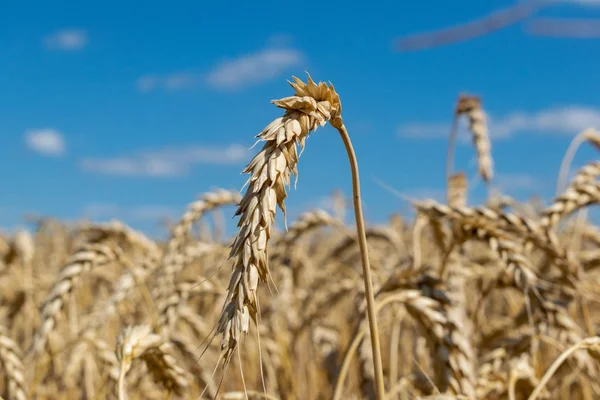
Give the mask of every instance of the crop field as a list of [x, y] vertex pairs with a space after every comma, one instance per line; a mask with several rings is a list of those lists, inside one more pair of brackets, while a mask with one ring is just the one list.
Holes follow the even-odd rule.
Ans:
[[[563, 160], [547, 168], [560, 168], [556, 197], [543, 204], [521, 203], [492, 191], [484, 204], [468, 204], [466, 173], [453, 171], [454, 128], [449, 127], [446, 203], [426, 199], [408, 199], [415, 216], [392, 215], [387, 224], [374, 225], [362, 219], [359, 171], [342, 110], [343, 89], [308, 78], [293, 78], [288, 96], [272, 102], [283, 114], [264, 126], [245, 170], [248, 181], [241, 191], [222, 190], [198, 194], [170, 227], [167, 241], [154, 240], [121, 222], [68, 224], [51, 218], [39, 219], [34, 230], [0, 236], [0, 393], [5, 400], [46, 399], [460, 399], [600, 399], [600, 231], [587, 217], [588, 207], [600, 201], [600, 162], [593, 162], [572, 173], [568, 169], [580, 145], [600, 149], [600, 134], [591, 128], [576, 135]], [[301, 153], [304, 146], [319, 146], [319, 128], [328, 124], [339, 132], [349, 156], [348, 182], [353, 181], [353, 223], [345, 223], [345, 199], [334, 196], [334, 213], [315, 208], [286, 223], [286, 229], [275, 229], [275, 217], [283, 212], [302, 166]], [[455, 120], [467, 120], [480, 180], [488, 184], [494, 180], [494, 165], [483, 98], [460, 94], [454, 107]], [[234, 237], [224, 237], [221, 222], [224, 209], [238, 222]]]

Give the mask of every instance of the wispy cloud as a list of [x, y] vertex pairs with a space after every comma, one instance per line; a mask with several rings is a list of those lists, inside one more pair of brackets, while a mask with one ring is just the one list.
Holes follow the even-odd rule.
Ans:
[[56, 32], [44, 38], [43, 43], [46, 48], [51, 50], [72, 51], [77, 51], [83, 49], [88, 43], [88, 36], [86, 31], [81, 29], [65, 29]]
[[474, 39], [491, 33], [527, 19], [539, 11], [556, 3], [568, 3], [580, 6], [596, 6], [600, 5], [600, 0], [533, 0], [529, 1], [518, 1], [514, 4], [479, 18], [473, 19], [467, 22], [450, 27], [425, 33], [422, 33], [398, 39], [395, 44], [397, 51], [405, 51], [420, 50], [428, 48], [443, 46]]
[[201, 164], [210, 165], [226, 165], [237, 164], [246, 159], [248, 154], [248, 148], [238, 144], [233, 144], [225, 147], [216, 147], [197, 145], [181, 147], [167, 147], [162, 149], [142, 151], [133, 154], [109, 158], [90, 158], [82, 160], [80, 166], [86, 171], [110, 175], [138, 177], [157, 177], [168, 178], [186, 175], [192, 166]]
[[[532, 35], [539, 36], [558, 37], [576, 39], [588, 39], [600, 37], [600, 19], [577, 19], [555, 18], [537, 18], [528, 23], [527, 28], [528, 33]], [[600, 5], [600, 1], [594, 2]]]
[[[488, 124], [491, 137], [497, 139], [509, 138], [517, 134], [524, 134], [528, 133], [537, 134], [573, 135], [589, 127], [600, 127], [600, 109], [590, 107], [573, 105], [559, 108], [554, 108], [532, 113], [522, 112], [513, 112], [502, 118], [495, 118], [488, 115]], [[398, 134], [403, 137], [418, 139], [445, 138], [449, 133], [451, 122], [443, 123], [413, 122], [401, 125], [398, 129]]]
[[574, 135], [580, 131], [590, 127], [600, 127], [600, 109], [575, 105], [561, 108], [555, 108], [534, 113], [514, 113], [503, 119], [496, 122], [492, 119], [490, 129], [495, 130], [490, 134], [502, 137], [509, 137], [520, 132], [544, 133]]
[[170, 206], [158, 205], [142, 205], [135, 207], [123, 207], [113, 203], [91, 203], [84, 207], [82, 214], [84, 218], [95, 220], [102, 220], [104, 221], [114, 219], [125, 220], [129, 222], [150, 222], [159, 221], [166, 218], [174, 218], [177, 214], [177, 210]]
[[233, 90], [268, 81], [278, 77], [289, 68], [299, 65], [304, 59], [303, 53], [295, 49], [287, 48], [269, 48], [255, 53], [246, 55], [238, 58], [225, 61], [216, 66], [207, 76], [207, 83], [212, 86], [219, 89]]
[[203, 72], [190, 70], [173, 72], [169, 74], [150, 74], [140, 77], [136, 83], [137, 89], [144, 93], [148, 93], [156, 90], [175, 91], [195, 88], [205, 85], [220, 90], [237, 90], [269, 81], [280, 76], [286, 71], [301, 64], [306, 58], [303, 52], [287, 45], [290, 37], [279, 35], [269, 41], [269, 46], [261, 50], [234, 58], [223, 60], [208, 71]]
[[36, 152], [44, 155], [56, 157], [61, 156], [65, 153], [66, 149], [65, 141], [62, 135], [57, 131], [53, 129], [38, 129], [34, 130], [26, 131], [24, 138], [27, 147]]

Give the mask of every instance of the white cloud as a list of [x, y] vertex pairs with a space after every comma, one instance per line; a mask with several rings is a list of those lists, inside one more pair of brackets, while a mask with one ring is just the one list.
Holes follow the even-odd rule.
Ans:
[[152, 177], [162, 177], [166, 178], [185, 175], [192, 166], [201, 164], [212, 165], [226, 165], [237, 164], [248, 158], [248, 149], [238, 144], [233, 144], [226, 147], [214, 147], [197, 145], [193, 146], [169, 147], [158, 150], [144, 151], [124, 156], [109, 158], [94, 158], [84, 159], [81, 163], [81, 167], [87, 171], [110, 175]]
[[125, 220], [131, 222], [139, 222], [158, 221], [165, 218], [172, 218], [177, 216], [177, 210], [170, 206], [156, 205], [143, 205], [135, 207], [122, 207], [112, 203], [92, 203], [83, 208], [82, 213], [84, 218], [95, 220], [104, 221], [114, 219]]
[[[559, 37], [575, 39], [588, 39], [600, 37], [600, 19], [594, 19], [540, 18], [536, 18], [527, 24], [527, 32], [530, 34], [540, 36]], [[600, 0], [595, 3], [600, 5]]]
[[[496, 139], [508, 138], [516, 134], [525, 133], [543, 134], [574, 135], [587, 128], [592, 127], [600, 128], [600, 109], [590, 107], [573, 105], [564, 107], [548, 109], [533, 113], [521, 112], [514, 112], [503, 118], [488, 117], [490, 136]], [[398, 134], [403, 137], [420, 139], [441, 138], [447, 137], [452, 123], [417, 123], [402, 124], [398, 130]], [[464, 126], [463, 120], [460, 126]]]
[[64, 29], [56, 32], [44, 38], [43, 42], [46, 48], [51, 50], [74, 51], [81, 50], [87, 45], [88, 41], [87, 31], [80, 29]]
[[555, 108], [531, 114], [525, 113], [515, 113], [502, 120], [497, 122], [491, 121], [490, 129], [494, 129], [493, 135], [504, 137], [509, 137], [516, 133], [521, 132], [530, 131], [536, 133], [548, 133], [574, 135], [587, 128], [592, 127], [596, 127], [600, 128], [600, 109], [581, 106], [569, 106], [561, 108]]
[[259, 51], [223, 61], [205, 73], [191, 70], [179, 71], [168, 74], [150, 74], [140, 77], [136, 83], [138, 90], [145, 93], [160, 89], [168, 91], [176, 91], [195, 88], [204, 84], [219, 90], [235, 90], [269, 81], [280, 76], [288, 69], [299, 65], [305, 60], [305, 56], [302, 52], [287, 45], [291, 39], [287, 36], [277, 35], [270, 39], [267, 47]]
[[231, 90], [268, 81], [279, 76], [287, 69], [298, 65], [303, 61], [304, 57], [303, 53], [295, 49], [287, 48], [275, 49], [277, 48], [271, 48], [223, 62], [214, 68], [207, 76], [207, 83], [215, 88]]
[[66, 149], [64, 138], [58, 131], [51, 129], [41, 129], [37, 130], [31, 130], [25, 133], [25, 141], [27, 146], [32, 150], [41, 154], [49, 156], [60, 156], [64, 154]]

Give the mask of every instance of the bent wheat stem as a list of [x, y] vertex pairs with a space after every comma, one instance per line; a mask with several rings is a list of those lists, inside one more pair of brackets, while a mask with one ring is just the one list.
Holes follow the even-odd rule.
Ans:
[[577, 134], [571, 142], [562, 160], [557, 180], [556, 189], [556, 196], [560, 195], [565, 190], [570, 166], [579, 147], [585, 142], [589, 142], [600, 149], [599, 142], [600, 144], [600, 135], [594, 128], [589, 128]]
[[365, 227], [360, 196], [360, 182], [358, 165], [355, 153], [346, 128], [342, 121], [341, 116], [329, 121], [338, 130], [346, 148], [350, 164], [352, 176], [353, 199], [359, 246], [360, 246], [361, 259], [365, 289], [365, 295], [367, 302], [367, 309], [375, 373], [375, 380], [377, 395], [379, 399], [383, 398], [385, 394], [380, 344], [378, 329], [372, 280], [366, 236]]
[[600, 337], [588, 337], [570, 347], [570, 348], [566, 350], [557, 358], [546, 372], [538, 385], [530, 395], [527, 400], [536, 400], [550, 379], [562, 364], [574, 353], [580, 349], [590, 349], [594, 347], [598, 347], [600, 343]]

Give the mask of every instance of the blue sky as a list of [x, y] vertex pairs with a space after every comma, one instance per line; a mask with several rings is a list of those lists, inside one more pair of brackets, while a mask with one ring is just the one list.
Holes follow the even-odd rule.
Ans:
[[[498, 188], [521, 200], [537, 193], [549, 200], [562, 156], [574, 134], [590, 125], [600, 129], [600, 55], [600, 30], [586, 30], [588, 39], [534, 28], [543, 22], [600, 18], [600, 0], [558, 1], [518, 24], [467, 42], [413, 52], [394, 52], [395, 38], [464, 23], [515, 3], [498, 0], [483, 2], [477, 0], [362, 3], [331, 1], [314, 6], [291, 6], [281, 2], [212, 2], [182, 1], [137, 3], [109, 0], [92, 4], [38, 1], [3, 3], [0, 20], [0, 169], [4, 177], [0, 205], [0, 226], [7, 230], [23, 222], [23, 213], [35, 212], [71, 220], [86, 216], [98, 220], [120, 218], [136, 227], [157, 232], [157, 220], [164, 215], [175, 217], [201, 193], [220, 187], [239, 190], [246, 179], [239, 173], [257, 149], [247, 151], [262, 128], [281, 113], [270, 101], [293, 93], [286, 81], [294, 74], [304, 79], [308, 70], [315, 80], [331, 81], [341, 95], [345, 120], [355, 145], [361, 169], [366, 217], [373, 222], [383, 221], [394, 211], [407, 212], [407, 205], [377, 184], [377, 178], [411, 197], [443, 196], [446, 137], [456, 96], [462, 92], [480, 95], [489, 117]], [[289, 198], [290, 217], [313, 207], [328, 207], [328, 195], [338, 187], [350, 196], [349, 170], [342, 143], [334, 130], [324, 127], [313, 134], [299, 163], [300, 179]], [[456, 168], [475, 176], [474, 152], [465, 140], [457, 149]], [[597, 156], [586, 147], [578, 153], [575, 168]], [[470, 199], [479, 203], [485, 194], [480, 182]]]

